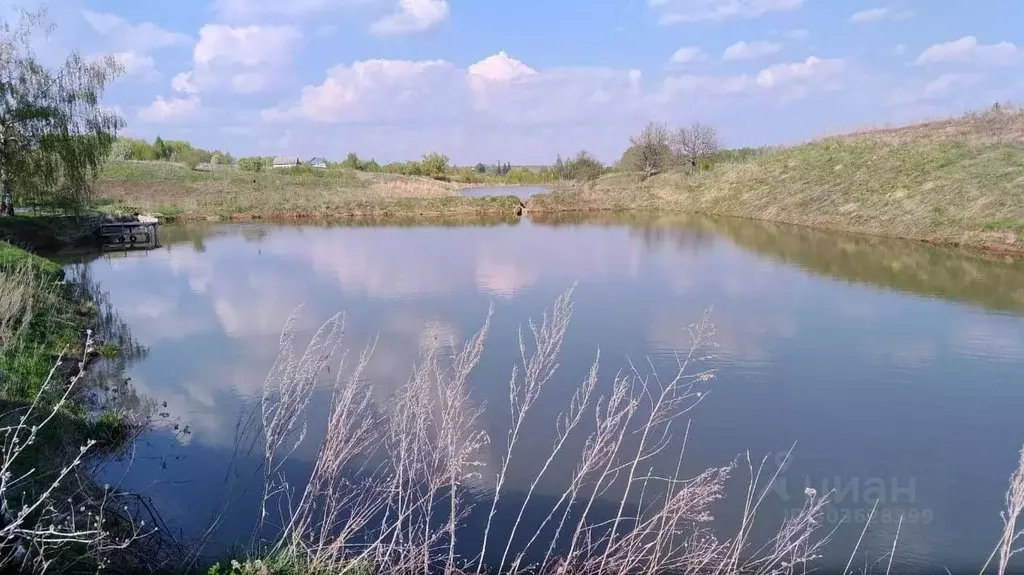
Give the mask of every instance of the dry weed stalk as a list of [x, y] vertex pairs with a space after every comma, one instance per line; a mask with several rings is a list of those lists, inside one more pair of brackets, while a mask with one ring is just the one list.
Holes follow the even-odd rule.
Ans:
[[[45, 572], [73, 548], [85, 548], [84, 556], [96, 562], [98, 567], [104, 567], [113, 551], [124, 550], [137, 541], [153, 533], [153, 529], [146, 530], [145, 521], [136, 523], [132, 517], [115, 511], [118, 495], [106, 488], [94, 500], [85, 489], [79, 489], [74, 497], [66, 497], [67, 480], [80, 470], [96, 441], [91, 439], [81, 446], [73, 459], [58, 470], [54, 477], [41, 477], [42, 470], [33, 467], [15, 474], [30, 456], [29, 452], [37, 442], [41, 431], [54, 425], [85, 375], [88, 356], [93, 352], [92, 332], [87, 331], [83, 354], [77, 363], [77, 368], [57, 400], [52, 405], [44, 405], [43, 398], [59, 384], [59, 369], [64, 363], [64, 353], [57, 359], [31, 403], [24, 407], [4, 415], [4, 420], [13, 419], [13, 424], [0, 427], [0, 550], [0, 569], [13, 563], [37, 572]], [[20, 505], [12, 509], [10, 503], [19, 497]], [[111, 516], [116, 516], [117, 527], [111, 525]]]
[[1004, 527], [1000, 540], [993, 550], [979, 573], [983, 574], [988, 568], [995, 556], [998, 555], [999, 559], [997, 570], [998, 575], [1004, 575], [1007, 571], [1010, 559], [1016, 554], [1022, 551], [1024, 547], [1017, 546], [1017, 540], [1024, 535], [1024, 529], [1018, 529], [1017, 522], [1024, 508], [1024, 448], [1022, 448], [1019, 455], [1018, 465], [1010, 478], [1009, 486], [1005, 496], [1005, 509], [1000, 513]]
[[[266, 438], [264, 514], [274, 498], [284, 500], [286, 509], [282, 532], [269, 552], [299, 555], [315, 569], [346, 573], [368, 565], [381, 572], [411, 573], [483, 571], [489, 533], [499, 509], [514, 452], [530, 414], [559, 365], [557, 360], [572, 311], [570, 288], [538, 324], [529, 323], [534, 342], [530, 350], [520, 332], [520, 364], [514, 366], [509, 385], [511, 420], [493, 486], [480, 552], [464, 564], [455, 550], [462, 523], [475, 502], [466, 482], [477, 477], [489, 437], [479, 428], [482, 409], [469, 395], [469, 377], [480, 359], [490, 324], [490, 312], [481, 330], [463, 345], [433, 343], [424, 350], [407, 383], [381, 408], [372, 401], [370, 384], [361, 377], [373, 347], [364, 352], [348, 376], [337, 375], [328, 426], [309, 481], [294, 500], [286, 482], [272, 479], [304, 437], [306, 411], [317, 376], [325, 370], [341, 329], [328, 321], [300, 359], [295, 358], [291, 319], [281, 340], [282, 353], [267, 381], [262, 410]], [[791, 573], [815, 557], [827, 538], [815, 537], [826, 498], [809, 490], [803, 511], [786, 520], [774, 538], [757, 549], [749, 542], [750, 528], [775, 476], [765, 481], [747, 457], [751, 476], [741, 528], [735, 537], [720, 542], [711, 531], [711, 506], [721, 498], [735, 464], [710, 469], [688, 480], [680, 477], [682, 451], [671, 474], [655, 474], [656, 462], [677, 437], [677, 424], [702, 401], [713, 372], [693, 369], [709, 357], [704, 354], [715, 331], [706, 316], [691, 331], [691, 346], [669, 380], [634, 367], [616, 376], [607, 396], [598, 396], [598, 359], [555, 421], [555, 439], [518, 508], [503, 509], [504, 516], [515, 517], [497, 565], [499, 572], [658, 573], [669, 570], [690, 573]], [[525, 527], [526, 509], [542, 477], [572, 441], [582, 441], [582, 450], [565, 489], [523, 546], [513, 547], [516, 532]], [[550, 537], [541, 563], [526, 566], [527, 555], [540, 539]], [[601, 516], [596, 508], [611, 493], [617, 497], [612, 517]]]

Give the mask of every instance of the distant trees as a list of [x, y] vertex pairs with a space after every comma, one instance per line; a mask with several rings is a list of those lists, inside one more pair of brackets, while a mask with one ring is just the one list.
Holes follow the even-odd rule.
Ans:
[[363, 168], [363, 164], [356, 153], [351, 152], [347, 154], [345, 159], [340, 163], [340, 167], [350, 169], [356, 170], [360, 170]]
[[234, 164], [234, 157], [229, 153], [218, 150], [213, 152], [210, 159], [210, 163], [214, 165], [218, 165], [229, 166]]
[[560, 155], [558, 155], [555, 163], [553, 166], [553, 170], [556, 175], [557, 179], [565, 179], [568, 177], [566, 167]]
[[192, 146], [189, 142], [182, 140], [165, 140], [158, 135], [152, 143], [142, 139], [130, 138], [118, 138], [113, 145], [109, 154], [110, 159], [121, 161], [167, 161], [180, 163], [193, 170], [197, 165], [207, 163], [221, 165], [230, 165], [234, 163], [234, 158], [228, 153], [220, 151], [211, 152], [204, 149]]
[[597, 158], [587, 151], [583, 150], [578, 153], [575, 157], [565, 162], [566, 177], [569, 179], [587, 181], [595, 179], [604, 173], [605, 167]]
[[642, 173], [645, 178], [658, 174], [668, 169], [673, 161], [672, 136], [669, 129], [665, 124], [657, 122], [649, 122], [639, 133], [631, 138], [631, 145], [624, 155], [621, 163], [624, 169]]
[[256, 173], [264, 171], [265, 163], [262, 157], [244, 157], [237, 160], [237, 166], [239, 170]]
[[445, 155], [436, 152], [432, 152], [424, 155], [421, 163], [422, 169], [422, 175], [434, 178], [439, 178], [445, 176], [449, 169], [449, 158]]
[[22, 203], [45, 204], [72, 210], [82, 207], [91, 197], [91, 185], [103, 161], [109, 157], [117, 132], [125, 123], [112, 109], [99, 105], [102, 94], [109, 83], [122, 73], [123, 69], [112, 56], [87, 60], [75, 52], [70, 54], [59, 69], [51, 69], [36, 58], [33, 47], [38, 41], [37, 32], [46, 33], [45, 12], [21, 12], [19, 22], [13, 26], [4, 17], [0, 17], [0, 153], [0, 196], [6, 204]]
[[157, 135], [153, 144], [154, 159], [161, 160], [169, 160], [173, 151], [171, 150], [161, 137]]
[[487, 167], [481, 162], [477, 163], [474, 167], [474, 171], [478, 174], [485, 174], [487, 170]]
[[674, 135], [672, 141], [672, 147], [675, 154], [689, 165], [691, 169], [698, 169], [700, 161], [707, 159], [720, 151], [720, 144], [717, 131], [713, 126], [697, 123], [679, 128]]
[[657, 122], [649, 122], [640, 132], [630, 138], [630, 145], [623, 154], [618, 165], [619, 169], [639, 173], [646, 178], [680, 166], [693, 170], [708, 166], [713, 162], [733, 155], [727, 152], [723, 153], [717, 131], [713, 126], [697, 123], [671, 131], [665, 124]]

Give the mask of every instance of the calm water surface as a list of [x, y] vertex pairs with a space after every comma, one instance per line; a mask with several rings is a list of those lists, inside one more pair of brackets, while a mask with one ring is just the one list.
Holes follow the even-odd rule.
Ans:
[[[1024, 266], [899, 242], [841, 236], [746, 221], [640, 217], [570, 218], [462, 227], [295, 227], [258, 224], [164, 228], [162, 249], [108, 256], [86, 264], [149, 353], [129, 373], [140, 392], [167, 404], [167, 411], [192, 433], [175, 438], [164, 429], [147, 434], [131, 461], [112, 471], [128, 485], [152, 495], [167, 521], [188, 536], [198, 535], [225, 494], [237, 420], [243, 405], [258, 398], [284, 322], [298, 304], [305, 304], [298, 325], [305, 336], [336, 311], [347, 312], [347, 343], [357, 348], [380, 336], [368, 373], [381, 402], [406, 380], [423, 341], [435, 335], [470, 336], [479, 326], [493, 303], [492, 337], [472, 381], [474, 398], [488, 406], [485, 422], [493, 438], [505, 437], [508, 373], [517, 357], [516, 330], [528, 317], [536, 317], [576, 281], [574, 320], [568, 331], [561, 366], [515, 457], [525, 463], [510, 476], [511, 490], [525, 491], [534, 461], [542, 461], [552, 442], [552, 419], [600, 349], [605, 383], [632, 357], [669, 374], [675, 364], [674, 351], [687, 348], [686, 328], [713, 304], [718, 377], [694, 415], [684, 464], [689, 473], [724, 464], [748, 450], [756, 457], [796, 448], [766, 506], [763, 521], [772, 528], [788, 508], [799, 507], [804, 486], [839, 490], [826, 518], [831, 529], [845, 514], [825, 564], [844, 564], [876, 498], [880, 508], [855, 559], [861, 565], [884, 558], [903, 513], [895, 563], [905, 569], [978, 568], [998, 537], [1003, 494], [1024, 437]], [[256, 507], [246, 498], [216, 532], [215, 546], [245, 539], [251, 533]], [[742, 503], [743, 472], [715, 511], [724, 528]], [[551, 472], [538, 487], [539, 502], [558, 498], [570, 468], [568, 463]], [[298, 451], [289, 470], [299, 475], [309, 472], [313, 440]], [[499, 457], [492, 453], [486, 473], [494, 473]]]

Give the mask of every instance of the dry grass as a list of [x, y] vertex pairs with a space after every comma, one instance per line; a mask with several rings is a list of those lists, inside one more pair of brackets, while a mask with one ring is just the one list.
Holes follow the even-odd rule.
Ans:
[[897, 129], [871, 131], [826, 139], [770, 153], [743, 162], [719, 164], [712, 171], [691, 175], [672, 173], [641, 181], [634, 175], [622, 174], [602, 178], [586, 186], [568, 186], [553, 194], [533, 198], [527, 205], [532, 212], [584, 209], [634, 209], [671, 210], [736, 216], [854, 232], [997, 249], [1024, 251], [1024, 113], [1005, 109]]
[[981, 112], [968, 112], [960, 116], [925, 121], [903, 126], [890, 126], [866, 128], [832, 136], [839, 139], [867, 139], [895, 145], [925, 142], [950, 141], [960, 141], [975, 145], [1010, 144], [1018, 144], [1024, 141], [1024, 109], [1009, 104]]
[[21, 265], [10, 269], [0, 269], [0, 350], [4, 350], [19, 338], [20, 333], [28, 327], [37, 299], [36, 295], [40, 289], [38, 275], [26, 265]]
[[431, 179], [388, 174], [375, 174], [344, 170], [284, 169], [253, 173], [236, 170], [199, 171], [168, 162], [109, 162], [96, 185], [98, 200], [116, 208], [161, 213], [167, 216], [188, 219], [213, 219], [270, 217], [321, 218], [364, 216], [379, 217], [402, 215], [464, 215], [478, 213], [512, 213], [519, 203], [508, 198], [489, 199], [463, 198], [458, 193], [460, 185]]
[[[341, 349], [342, 317], [327, 321], [301, 353], [287, 327], [281, 341], [281, 353], [267, 380], [262, 401], [255, 414], [265, 461], [263, 469], [264, 522], [282, 527], [277, 538], [252, 550], [256, 556], [297, 558], [309, 573], [385, 572], [390, 573], [479, 572], [488, 564], [505, 573], [737, 573], [794, 574], [815, 558], [831, 534], [819, 532], [828, 495], [807, 490], [804, 507], [784, 521], [769, 541], [752, 541], [753, 526], [776, 476], [748, 456], [687, 478], [680, 474], [691, 412], [705, 397], [714, 374], [703, 368], [714, 331], [707, 319], [691, 328], [692, 343], [672, 373], [647, 372], [632, 364], [613, 378], [606, 390], [598, 386], [599, 361], [595, 362], [554, 421], [537, 420], [531, 408], [538, 402], [551, 401], [546, 390], [559, 366], [558, 358], [572, 312], [570, 289], [537, 324], [529, 323], [531, 339], [520, 337], [520, 356], [508, 383], [510, 421], [506, 436], [492, 438], [481, 428], [483, 409], [470, 395], [469, 377], [481, 356], [491, 319], [465, 343], [435, 341], [424, 350], [407, 383], [386, 401], [373, 401], [373, 384], [361, 376], [373, 346], [359, 356], [352, 370], [338, 370], [328, 423], [309, 481], [303, 486], [290, 485], [282, 472], [284, 462], [306, 438], [307, 410], [319, 376], [329, 371], [332, 353]], [[727, 479], [739, 469], [749, 473], [739, 526], [732, 536], [721, 539], [712, 529], [712, 506], [724, 496]], [[563, 491], [544, 518], [524, 516], [534, 488], [557, 458], [574, 463]], [[556, 438], [546, 461], [526, 461], [517, 446], [522, 428], [551, 424]], [[511, 467], [538, 465], [525, 499], [508, 504], [505, 480]], [[480, 541], [480, 529], [464, 522], [477, 503], [490, 507], [478, 553], [467, 557], [457, 554], [456, 540]], [[493, 542], [486, 538], [499, 510], [510, 519], [513, 533]], [[494, 475], [482, 471], [488, 445], [501, 457]]]
[[[307, 410], [321, 374], [329, 373], [333, 355], [342, 349], [343, 318], [337, 315], [326, 322], [303, 351], [296, 350], [290, 319], [281, 340], [281, 352], [266, 381], [263, 398], [255, 413], [265, 461], [263, 471], [263, 522], [281, 527], [278, 537], [269, 542], [256, 542], [251, 555], [268, 559], [239, 566], [242, 573], [269, 573], [266, 565], [287, 564], [281, 573], [483, 573], [488, 566], [495, 573], [653, 575], [658, 573], [795, 575], [812, 571], [833, 532], [823, 529], [823, 512], [831, 494], [806, 489], [803, 508], [789, 515], [765, 542], [751, 537], [761, 508], [784, 465], [772, 473], [748, 455], [688, 478], [680, 475], [690, 430], [688, 416], [707, 395], [714, 374], [702, 368], [715, 331], [707, 319], [690, 328], [691, 348], [679, 356], [676, 371], [663, 375], [632, 365], [615, 376], [607, 388], [598, 385], [599, 356], [554, 421], [537, 421], [530, 409], [539, 401], [550, 401], [545, 390], [559, 366], [557, 360], [572, 313], [571, 290], [558, 299], [539, 324], [530, 323], [531, 343], [520, 337], [520, 360], [513, 368], [508, 389], [510, 418], [505, 437], [490, 437], [481, 429], [483, 409], [470, 395], [469, 377], [480, 358], [490, 327], [490, 313], [481, 329], [463, 344], [435, 341], [424, 349], [406, 384], [388, 399], [374, 398], [373, 385], [362, 376], [374, 346], [367, 347], [350, 370], [338, 369], [326, 434], [318, 449], [310, 479], [303, 487], [289, 484], [282, 465], [306, 438]], [[1005, 575], [1023, 534], [1017, 524], [1024, 507], [1024, 449], [1005, 496], [1004, 529], [981, 573], [994, 563], [996, 574]], [[543, 517], [523, 518], [535, 486], [559, 456], [574, 459], [564, 490]], [[737, 526], [723, 539], [715, 528], [713, 507], [728, 503], [725, 484], [738, 469], [748, 475]], [[554, 438], [547, 461], [524, 461], [516, 448], [522, 428], [553, 424]], [[525, 464], [538, 468], [523, 500], [507, 504], [505, 480], [510, 468]], [[456, 553], [457, 540], [479, 541], [480, 528], [464, 523], [476, 504], [490, 505], [478, 554], [466, 558]], [[499, 507], [512, 530], [493, 543], [487, 537]], [[843, 572], [847, 574], [876, 513], [873, 507]], [[489, 445], [501, 456], [494, 476], [482, 471]], [[899, 528], [885, 559], [890, 573], [899, 542]], [[678, 446], [669, 469], [655, 462]], [[597, 512], [598, 502], [614, 502], [609, 507]]]

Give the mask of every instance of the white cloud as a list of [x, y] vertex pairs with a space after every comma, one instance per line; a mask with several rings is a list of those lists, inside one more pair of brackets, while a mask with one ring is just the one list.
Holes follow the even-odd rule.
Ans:
[[927, 84], [924, 89], [924, 94], [929, 97], [939, 96], [959, 88], [969, 87], [980, 82], [984, 77], [980, 74], [961, 74], [952, 73], [941, 75]]
[[665, 25], [701, 21], [717, 21], [736, 18], [745, 19], [757, 18], [771, 12], [791, 11], [800, 8], [805, 0], [648, 0], [648, 4], [654, 9], [660, 13], [659, 23]]
[[901, 15], [909, 15], [905, 12], [896, 12], [890, 7], [878, 7], [859, 11], [853, 14], [850, 18], [850, 23], [870, 23], [884, 20], [897, 18]]
[[699, 62], [707, 59], [707, 55], [698, 47], [683, 47], [674, 52], [670, 59], [670, 63], [681, 64]]
[[619, 114], [640, 108], [644, 95], [640, 85], [642, 77], [639, 71], [596, 68], [569, 68], [538, 71], [502, 51], [463, 69], [443, 60], [410, 61], [396, 60], [368, 60], [331, 68], [322, 84], [303, 88], [299, 101], [263, 111], [263, 118], [269, 121], [300, 118], [318, 122], [383, 122], [412, 121], [419, 125], [446, 125], [454, 121], [513, 123], [521, 127], [539, 123], [565, 123], [604, 119], [610, 111]]
[[395, 12], [382, 18], [370, 26], [371, 32], [378, 35], [398, 35], [411, 34], [423, 32], [437, 26], [449, 17], [450, 11], [447, 0], [400, 0]]
[[187, 35], [167, 30], [155, 24], [148, 22], [133, 24], [114, 14], [84, 10], [80, 13], [92, 29], [118, 47], [126, 50], [144, 53], [155, 49], [179, 46], [191, 45], [192, 39]]
[[240, 93], [254, 93], [263, 90], [267, 85], [269, 80], [266, 74], [259, 72], [247, 72], [235, 75], [231, 79], [231, 87], [233, 92]]
[[159, 95], [150, 105], [140, 110], [137, 115], [139, 120], [149, 123], [162, 123], [192, 117], [199, 109], [200, 101], [197, 97], [165, 99]]
[[223, 88], [236, 93], [252, 93], [261, 91], [272, 84], [272, 80], [284, 76], [302, 42], [302, 35], [298, 27], [283, 25], [257, 26], [231, 26], [219, 24], [207, 24], [200, 29], [199, 38], [193, 51], [193, 69], [177, 74], [171, 81], [172, 88], [177, 92], [193, 95], [205, 91]]
[[113, 53], [114, 57], [124, 69], [126, 75], [137, 75], [149, 78], [159, 77], [159, 75], [156, 70], [154, 60], [151, 55], [133, 51]]
[[811, 80], [823, 83], [830, 83], [838, 77], [846, 68], [846, 62], [841, 59], [823, 59], [812, 56], [802, 62], [779, 64], [764, 69], [759, 72], [756, 79], [758, 85], [764, 88], [769, 88], [792, 83], [796, 81], [804, 81]]
[[781, 44], [764, 41], [757, 41], [751, 42], [739, 41], [725, 49], [722, 58], [725, 60], [734, 60], [755, 59], [770, 55], [779, 52], [782, 48]]
[[468, 67], [467, 71], [473, 78], [486, 81], [496, 81], [505, 82], [537, 74], [536, 70], [515, 59], [511, 58], [506, 52], [502, 51], [497, 54], [486, 58]]
[[894, 88], [890, 92], [883, 100], [885, 106], [908, 106], [920, 109], [947, 101], [961, 101], [955, 98], [964, 95], [965, 88], [970, 88], [979, 84], [985, 79], [985, 75], [978, 73], [945, 73], [928, 80], [920, 78], [910, 78]]
[[99, 53], [90, 55], [86, 59], [93, 62], [97, 62], [109, 56], [113, 58], [123, 68], [125, 76], [141, 77], [147, 80], [154, 80], [160, 76], [155, 67], [155, 63], [153, 57], [148, 54], [134, 51], [123, 51], [125, 52], [105, 53]]
[[783, 104], [806, 97], [812, 93], [834, 90], [844, 85], [851, 73], [845, 61], [838, 59], [823, 59], [811, 57], [801, 62], [778, 64], [764, 68], [756, 74], [722, 75], [679, 75], [666, 78], [657, 99], [669, 105], [681, 99], [698, 108], [715, 108], [729, 101], [731, 106], [740, 106], [739, 99], [763, 105], [773, 103]]
[[223, 25], [209, 24], [200, 28], [200, 37], [194, 49], [193, 58], [196, 64], [207, 65], [218, 63], [255, 66], [289, 61], [302, 38], [298, 28], [290, 26], [256, 26], [234, 27]]
[[1012, 43], [1005, 41], [988, 45], [980, 44], [975, 36], [967, 36], [957, 40], [932, 46], [923, 51], [916, 60], [916, 64], [955, 63], [963, 63], [987, 66], [1002, 66], [1020, 63], [1024, 58], [1022, 50]]
[[200, 91], [193, 78], [194, 74], [190, 71], [180, 73], [173, 77], [171, 84], [173, 89], [178, 92], [191, 95], [195, 95]]
[[663, 83], [664, 99], [670, 99], [678, 94], [691, 94], [703, 96], [718, 96], [747, 94], [756, 89], [756, 80], [748, 75], [726, 76], [680, 75], [667, 78]]
[[327, 122], [364, 121], [393, 121], [404, 117], [411, 118], [444, 108], [446, 87], [449, 94], [457, 74], [455, 67], [444, 60], [413, 61], [376, 59], [356, 62], [349, 66], [341, 65], [329, 69], [322, 85], [303, 87], [299, 100], [296, 105], [264, 111], [263, 117], [269, 120], [289, 118], [299, 118]]

